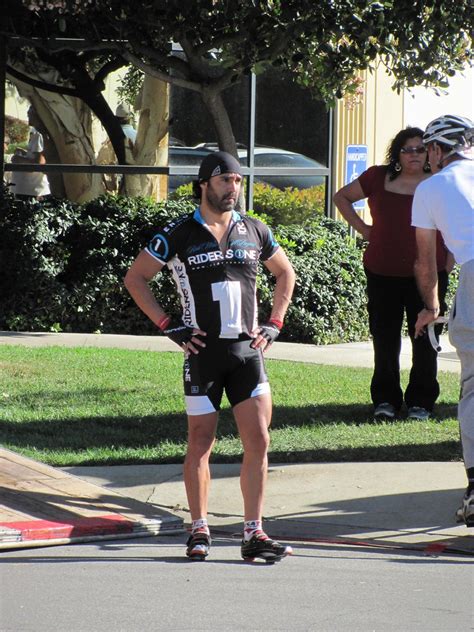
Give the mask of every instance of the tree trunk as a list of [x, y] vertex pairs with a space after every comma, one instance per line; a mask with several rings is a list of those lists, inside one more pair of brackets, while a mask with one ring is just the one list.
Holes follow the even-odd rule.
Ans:
[[[11, 80], [16, 86], [20, 95], [28, 100], [33, 106], [48, 132], [49, 137], [53, 140], [61, 164], [95, 164], [95, 154], [92, 138], [92, 118], [90, 110], [82, 101], [74, 97], [58, 94], [33, 87], [12, 77]], [[102, 181], [100, 174], [75, 173], [62, 174], [67, 199], [72, 201], [82, 203], [95, 198], [104, 192]], [[48, 77], [42, 75], [41, 79], [50, 83], [55, 83], [57, 77], [48, 72]]]
[[238, 157], [237, 146], [229, 117], [223, 101], [221, 92], [217, 92], [211, 88], [204, 87], [202, 91], [202, 99], [212, 118], [217, 136], [219, 148], [231, 154], [237, 158]]
[[[237, 146], [229, 117], [222, 98], [222, 93], [208, 88], [204, 87], [202, 91], [202, 99], [212, 118], [218, 139], [218, 145], [220, 150], [228, 152], [238, 159], [238, 155]], [[245, 194], [245, 184], [241, 188], [236, 208], [244, 213], [246, 209]]]
[[[136, 142], [132, 152], [127, 152], [126, 158], [128, 164], [152, 166], [167, 166], [168, 160], [169, 84], [155, 78], [149, 75], [145, 75], [142, 89], [139, 98], [138, 108], [140, 112], [139, 122]], [[143, 195], [158, 200], [166, 199], [167, 193], [167, 175], [148, 175], [144, 174], [133, 176], [125, 176], [124, 181], [125, 185], [123, 191], [126, 195], [135, 196]]]

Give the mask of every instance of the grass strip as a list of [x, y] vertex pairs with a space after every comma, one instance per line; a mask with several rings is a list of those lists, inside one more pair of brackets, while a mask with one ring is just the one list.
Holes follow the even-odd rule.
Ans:
[[[45, 347], [34, 348], [0, 345], [0, 443], [24, 455], [55, 466], [166, 463], [181, 463], [184, 459], [187, 433], [182, 391], [182, 357], [179, 353], [87, 348]], [[270, 463], [358, 461], [445, 461], [462, 459], [456, 415], [459, 381], [457, 374], [440, 373], [441, 394], [433, 418], [425, 422], [398, 419], [392, 422], [373, 422], [369, 391], [371, 369], [316, 365], [267, 359], [267, 368], [274, 398], [274, 410], [271, 434]], [[238, 462], [241, 458], [241, 446], [229, 406], [224, 400], [218, 428], [218, 438], [212, 458], [214, 462]], [[407, 384], [408, 372], [402, 371], [402, 383]]]

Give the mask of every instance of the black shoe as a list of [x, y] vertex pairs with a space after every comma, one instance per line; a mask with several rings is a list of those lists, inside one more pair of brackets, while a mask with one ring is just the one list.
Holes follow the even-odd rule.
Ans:
[[397, 411], [393, 405], [387, 402], [384, 402], [376, 406], [374, 413], [374, 418], [376, 419], [385, 420], [390, 419], [394, 419]]
[[264, 559], [268, 563], [272, 563], [280, 560], [284, 557], [293, 553], [292, 547], [280, 544], [280, 543], [271, 539], [264, 535], [254, 535], [248, 542], [242, 541], [241, 548], [241, 555], [244, 560], [248, 561], [252, 561], [256, 558]]
[[412, 406], [408, 408], [408, 412], [407, 417], [414, 420], [425, 421], [429, 419], [431, 415], [430, 411], [429, 411], [423, 407], [416, 406]]
[[462, 504], [460, 508], [456, 511], [456, 521], [460, 523], [464, 522], [467, 527], [474, 527], [474, 491], [469, 492], [468, 494], [467, 490], [462, 500]]
[[211, 543], [211, 539], [210, 535], [204, 532], [197, 532], [189, 536], [187, 543], [186, 555], [193, 561], [204, 561], [207, 556], [208, 556]]

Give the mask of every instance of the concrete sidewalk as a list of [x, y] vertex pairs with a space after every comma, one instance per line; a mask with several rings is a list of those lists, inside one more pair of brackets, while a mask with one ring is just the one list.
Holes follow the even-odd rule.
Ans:
[[[459, 505], [465, 484], [465, 473], [462, 463], [385, 463], [271, 464], [265, 513], [266, 530], [273, 536], [289, 541], [320, 542], [416, 549], [431, 552], [474, 553], [474, 538], [471, 530], [454, 522], [454, 512]], [[15, 488], [15, 504], [32, 497], [40, 520], [46, 513], [53, 524], [55, 507], [60, 506], [63, 518], [65, 508], [74, 515], [72, 527], [90, 507], [91, 485], [97, 492], [93, 504], [99, 516], [111, 518], [113, 513], [131, 512], [132, 502], [134, 518], [139, 524], [146, 524], [150, 517], [164, 516], [175, 532], [190, 522], [182, 476], [182, 465], [161, 465], [66, 468], [62, 471], [40, 466], [41, 476], [28, 475], [30, 484], [29, 495], [7, 463], [4, 475]], [[0, 344], [112, 347], [161, 351], [181, 351], [164, 337], [0, 332]], [[212, 466], [213, 479], [210, 502], [210, 524], [216, 533], [228, 534], [239, 533], [242, 527], [242, 507], [239, 483], [239, 464]], [[287, 360], [346, 366], [372, 366], [371, 342], [324, 346], [302, 345], [276, 342], [267, 357]], [[459, 362], [447, 338], [442, 337], [439, 369], [460, 373]], [[410, 344], [404, 339], [401, 356], [402, 369], [410, 365]], [[0, 525], [12, 520], [7, 500], [0, 509]], [[123, 529], [112, 534], [109, 530], [105, 537], [124, 537]], [[46, 494], [36, 487], [40, 478], [42, 484], [51, 490]], [[146, 530], [135, 529], [137, 537], [147, 535]], [[58, 488], [57, 478], [65, 479]], [[120, 526], [120, 519], [111, 521]], [[135, 536], [132, 530], [127, 537]]]
[[[154, 351], [172, 351], [181, 353], [180, 349], [166, 337], [161, 335], [153, 336], [139, 336], [104, 334], [73, 334], [40, 332], [36, 333], [22, 332], [0, 332], [0, 344], [9, 344], [29, 346], [61, 346], [74, 347], [79, 346], [105, 348], [117, 348]], [[268, 358], [309, 363], [358, 367], [373, 367], [373, 349], [370, 341], [344, 344], [316, 345], [278, 342], [277, 340], [266, 354]], [[438, 366], [440, 371], [460, 373], [460, 363], [454, 348], [450, 344], [447, 335], [442, 335], [440, 341], [442, 349], [438, 358]], [[409, 339], [403, 338], [400, 358], [400, 365], [403, 370], [411, 367], [411, 344]]]
[[[420, 550], [435, 553], [444, 552], [474, 554], [474, 535], [468, 534], [474, 530], [455, 524], [454, 515], [466, 485], [463, 464], [430, 462], [406, 463], [363, 463], [270, 464], [264, 518], [266, 531], [274, 537], [287, 541], [316, 542]], [[142, 466], [90, 467], [67, 468], [68, 472], [101, 487], [150, 504], [157, 509], [170, 512], [182, 519], [184, 524], [190, 523], [181, 465], [146, 465]], [[243, 519], [238, 464], [215, 464], [211, 466], [212, 474], [209, 508], [209, 522], [213, 533], [241, 536]]]

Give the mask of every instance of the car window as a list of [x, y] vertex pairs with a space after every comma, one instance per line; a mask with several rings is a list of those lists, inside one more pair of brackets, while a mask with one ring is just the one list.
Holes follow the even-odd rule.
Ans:
[[169, 165], [182, 166], [199, 166], [204, 158], [211, 152], [207, 150], [184, 147], [183, 148], [171, 147], [169, 149]]
[[300, 154], [270, 153], [256, 153], [254, 158], [255, 166], [266, 167], [278, 167], [301, 168], [319, 168], [323, 167], [319, 163]]

